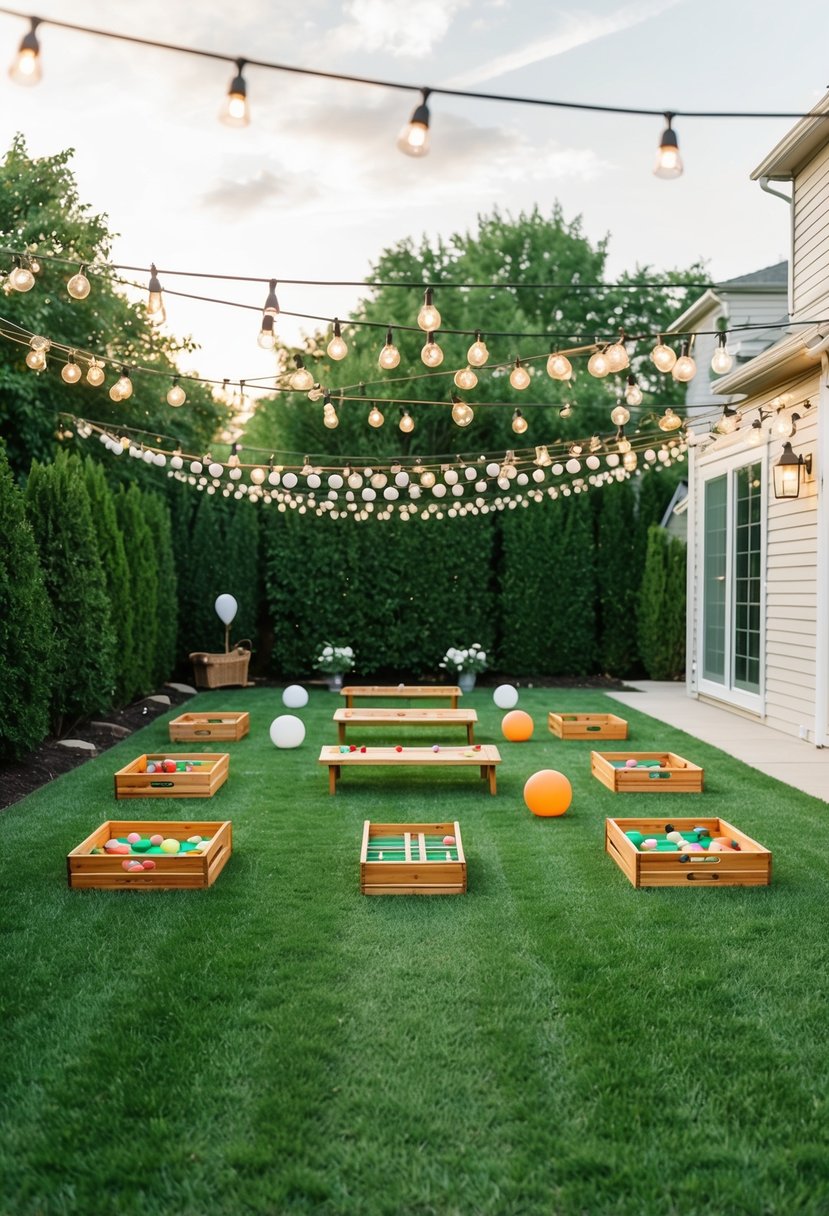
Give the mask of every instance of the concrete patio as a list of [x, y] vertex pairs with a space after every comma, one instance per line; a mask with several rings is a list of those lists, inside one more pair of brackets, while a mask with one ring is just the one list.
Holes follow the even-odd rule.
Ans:
[[829, 749], [816, 749], [813, 744], [791, 737], [762, 724], [688, 697], [684, 683], [648, 681], [629, 681], [628, 687], [636, 691], [609, 693], [613, 699], [687, 732], [770, 776], [829, 803]]

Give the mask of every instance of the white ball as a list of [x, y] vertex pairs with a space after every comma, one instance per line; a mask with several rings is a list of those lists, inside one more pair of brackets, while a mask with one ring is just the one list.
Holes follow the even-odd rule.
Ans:
[[282, 702], [287, 708], [296, 709], [302, 708], [308, 704], [309, 698], [309, 694], [305, 688], [296, 684], [285, 687], [282, 696]]
[[272, 742], [278, 749], [292, 749], [300, 746], [305, 739], [305, 727], [302, 721], [295, 716], [286, 714], [276, 718], [271, 724], [269, 733]]
[[501, 709], [506, 710], [512, 709], [518, 702], [519, 698], [518, 690], [514, 686], [507, 684], [502, 684], [495, 689], [493, 695], [493, 700], [496, 706]]

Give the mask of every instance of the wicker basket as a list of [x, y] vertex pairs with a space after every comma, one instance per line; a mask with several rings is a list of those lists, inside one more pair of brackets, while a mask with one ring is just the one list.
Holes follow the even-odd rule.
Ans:
[[246, 686], [248, 680], [248, 667], [251, 655], [252, 642], [246, 639], [236, 644], [231, 650], [226, 653], [193, 652], [188, 655], [193, 665], [196, 688], [215, 688], [236, 685]]

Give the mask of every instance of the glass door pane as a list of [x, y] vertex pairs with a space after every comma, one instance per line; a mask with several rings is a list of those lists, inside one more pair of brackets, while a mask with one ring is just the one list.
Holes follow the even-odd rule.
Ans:
[[705, 482], [704, 501], [703, 619], [703, 678], [725, 684], [726, 601], [727, 533], [727, 477], [723, 475]]
[[734, 592], [733, 677], [734, 687], [751, 692], [760, 692], [761, 506], [761, 465], [757, 463], [738, 469], [734, 476], [735, 510], [734, 551]]

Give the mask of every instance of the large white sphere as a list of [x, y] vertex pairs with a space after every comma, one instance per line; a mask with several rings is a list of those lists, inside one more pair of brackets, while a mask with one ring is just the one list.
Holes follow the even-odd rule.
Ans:
[[305, 736], [305, 727], [302, 721], [295, 716], [286, 714], [276, 718], [271, 724], [269, 733], [272, 742], [277, 748], [290, 749], [298, 747], [303, 743]]
[[308, 704], [309, 695], [306, 689], [299, 685], [294, 684], [286, 687], [283, 692], [282, 697], [283, 704], [288, 708], [295, 709], [302, 708]]
[[518, 703], [519, 697], [518, 691], [514, 686], [507, 684], [502, 684], [495, 688], [493, 695], [493, 700], [496, 706], [501, 709], [506, 710], [513, 708]]
[[236, 615], [238, 607], [237, 602], [233, 596], [228, 594], [223, 594], [217, 597], [214, 607], [217, 614], [222, 622], [226, 625], [230, 625], [234, 619]]

